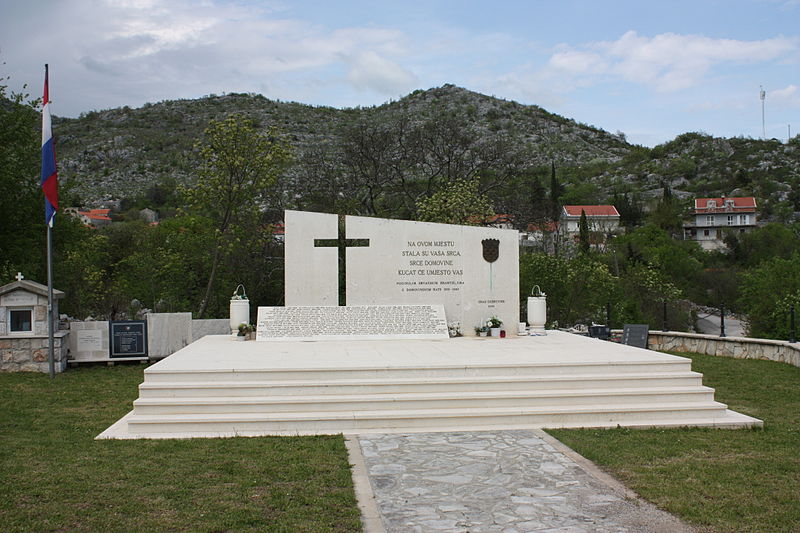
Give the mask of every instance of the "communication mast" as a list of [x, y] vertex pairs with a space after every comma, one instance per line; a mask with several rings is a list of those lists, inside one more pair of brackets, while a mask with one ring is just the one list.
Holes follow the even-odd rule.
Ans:
[[762, 111], [762, 139], [766, 139], [765, 126], [765, 98], [766, 94], [764, 90], [763, 91], [763, 86], [760, 85], [760, 96]]

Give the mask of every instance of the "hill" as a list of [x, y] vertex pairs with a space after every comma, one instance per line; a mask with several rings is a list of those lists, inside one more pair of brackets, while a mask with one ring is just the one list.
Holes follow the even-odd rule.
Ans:
[[789, 220], [800, 207], [800, 170], [800, 141], [797, 137], [785, 145], [776, 140], [724, 139], [697, 133], [687, 133], [652, 149], [628, 144], [622, 134], [615, 134], [551, 113], [539, 107], [495, 98], [450, 85], [416, 91], [399, 100], [373, 107], [341, 109], [270, 100], [260, 95], [242, 94], [213, 95], [198, 99], [166, 101], [133, 109], [127, 107], [86, 113], [75, 119], [56, 118], [61, 176], [69, 188], [72, 201], [92, 206], [112, 200], [140, 198], [154, 188], [171, 190], [177, 184], [192, 184], [196, 162], [194, 148], [209, 120], [240, 112], [254, 119], [261, 127], [278, 126], [294, 147], [295, 163], [275, 196], [275, 209], [286, 206], [399, 216], [413, 214], [415, 201], [452, 178], [482, 176], [482, 191], [491, 193], [501, 210], [513, 199], [505, 199], [534, 179], [545, 180], [552, 161], [567, 186], [566, 199], [575, 203], [606, 201], [612, 194], [626, 192], [646, 198], [669, 184], [677, 196], [735, 194], [758, 196], [767, 215]]

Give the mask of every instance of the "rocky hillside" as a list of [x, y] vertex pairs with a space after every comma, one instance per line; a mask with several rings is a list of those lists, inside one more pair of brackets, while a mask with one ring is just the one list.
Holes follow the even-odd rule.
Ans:
[[78, 195], [88, 201], [140, 194], [143, 188], [170, 178], [183, 182], [192, 180], [193, 147], [209, 120], [223, 117], [231, 113], [243, 113], [258, 120], [263, 126], [277, 125], [289, 138], [300, 162], [307, 153], [322, 145], [341, 145], [348, 126], [369, 122], [377, 125], [395, 123], [399, 115], [409, 119], [408, 128], [437, 116], [454, 115], [474, 126], [480, 136], [490, 138], [512, 137], [527, 149], [529, 165], [546, 165], [554, 157], [559, 165], [583, 165], [593, 160], [617, 161], [631, 149], [623, 140], [606, 132], [547, 112], [536, 106], [527, 106], [486, 96], [446, 84], [441, 88], [415, 92], [398, 101], [371, 108], [340, 109], [269, 100], [259, 95], [233, 94], [190, 100], [167, 101], [132, 109], [127, 107], [86, 113], [75, 119], [56, 118], [55, 129], [58, 133], [60, 167], [62, 177], [73, 184]]
[[194, 147], [209, 120], [240, 112], [256, 120], [262, 127], [277, 126], [292, 143], [296, 161], [282, 185], [281, 202], [289, 207], [320, 208], [320, 197], [347, 197], [353, 192], [403, 182], [403, 194], [380, 200], [366, 193], [334, 207], [379, 214], [388, 202], [406, 202], [405, 210], [412, 209], [414, 199], [429, 193], [439, 180], [481, 175], [487, 192], [492, 190], [492, 181], [507, 182], [515, 176], [540, 173], [554, 160], [567, 187], [576, 186], [575, 200], [601, 202], [617, 192], [629, 192], [645, 198], [669, 184], [677, 196], [751, 194], [759, 197], [766, 214], [787, 220], [800, 210], [800, 159], [800, 137], [786, 143], [739, 138], [721, 139], [691, 132], [652, 149], [630, 145], [623, 137], [547, 112], [541, 108], [495, 98], [450, 85], [418, 92], [377, 107], [340, 109], [269, 100], [259, 95], [232, 94], [149, 104], [137, 109], [123, 108], [89, 112], [76, 119], [56, 119], [54, 127], [58, 137], [60, 173], [74, 201], [88, 205], [141, 196], [150, 187], [192, 182], [196, 163]]

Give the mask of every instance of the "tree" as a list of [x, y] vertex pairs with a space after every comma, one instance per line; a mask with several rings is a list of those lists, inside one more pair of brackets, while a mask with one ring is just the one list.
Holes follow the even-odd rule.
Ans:
[[742, 234], [729, 232], [723, 237], [728, 248], [731, 259], [736, 263], [747, 267], [756, 266], [774, 257], [789, 258], [794, 253], [800, 250], [800, 235], [785, 225], [776, 223], [770, 223], [764, 226]]
[[253, 121], [241, 115], [233, 115], [223, 120], [212, 120], [204, 132], [204, 141], [198, 145], [201, 160], [198, 183], [193, 187], [184, 190], [189, 205], [200, 213], [212, 220], [215, 233], [211, 264], [205, 291], [198, 310], [198, 317], [203, 318], [209, 303], [220, 263], [231, 250], [231, 245], [238, 239], [246, 239], [248, 230], [261, 223], [260, 213], [270, 188], [276, 181], [279, 174], [289, 163], [291, 159], [288, 145], [280, 138], [274, 128], [264, 132], [258, 131]]
[[635, 227], [640, 225], [644, 215], [642, 207], [636, 198], [631, 199], [628, 192], [621, 194], [615, 194], [612, 200], [613, 204], [617, 209], [620, 215], [620, 224], [630, 231]]
[[763, 262], [757, 267], [744, 273], [742, 277], [741, 296], [739, 301], [740, 307], [748, 316], [748, 335], [755, 337], [778, 338], [788, 338], [788, 312], [791, 305], [800, 311], [800, 253], [795, 253], [792, 257], [785, 259], [777, 257]]
[[618, 299], [615, 295], [617, 281], [611, 274], [607, 266], [597, 261], [591, 256], [583, 255], [571, 259], [561, 256], [555, 256], [544, 253], [523, 251], [520, 255], [520, 295], [523, 306], [533, 286], [537, 285], [547, 294], [548, 324], [570, 325], [580, 322], [603, 321], [606, 303]]
[[664, 182], [663, 187], [663, 194], [661, 199], [651, 213], [649, 218], [649, 222], [668, 232], [675, 238], [679, 237], [683, 230], [683, 218], [682, 214], [683, 210], [680, 201], [673, 196], [671, 189], [668, 183]]
[[487, 197], [479, 193], [477, 181], [456, 180], [427, 198], [418, 202], [418, 217], [420, 221], [467, 225], [479, 225], [494, 215], [491, 202]]
[[579, 245], [581, 253], [587, 253], [590, 248], [590, 232], [587, 217], [585, 211], [581, 209], [581, 215], [579, 221]]
[[560, 199], [564, 192], [563, 185], [558, 180], [556, 173], [555, 163], [551, 161], [551, 173], [549, 197], [550, 203], [550, 219], [554, 222], [558, 222], [561, 215], [561, 206]]
[[42, 255], [45, 232], [43, 206], [37, 180], [40, 164], [40, 132], [37, 125], [39, 100], [30, 100], [28, 94], [12, 92], [8, 93], [4, 83], [7, 78], [0, 77], [0, 280], [8, 279], [20, 269], [29, 277], [41, 279], [44, 274]]

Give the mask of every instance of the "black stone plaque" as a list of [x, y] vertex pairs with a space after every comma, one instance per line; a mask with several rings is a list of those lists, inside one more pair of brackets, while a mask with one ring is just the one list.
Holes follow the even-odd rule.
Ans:
[[610, 336], [610, 327], [603, 325], [593, 325], [589, 327], [589, 337], [596, 338], [603, 340], [608, 340]]
[[647, 349], [649, 330], [649, 326], [646, 324], [625, 324], [623, 330], [622, 343], [628, 345]]
[[146, 321], [113, 321], [109, 323], [110, 333], [110, 358], [133, 357], [147, 357], [147, 328]]

